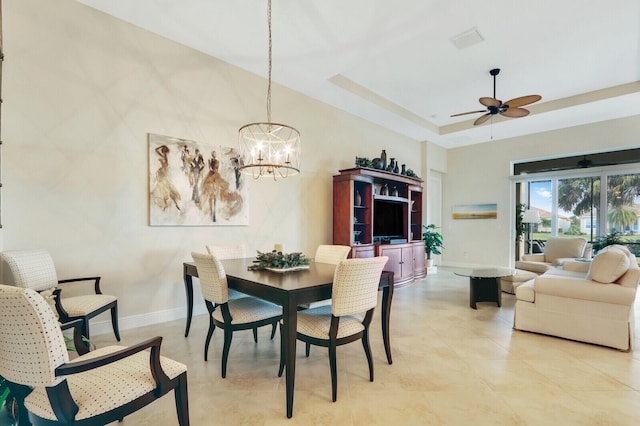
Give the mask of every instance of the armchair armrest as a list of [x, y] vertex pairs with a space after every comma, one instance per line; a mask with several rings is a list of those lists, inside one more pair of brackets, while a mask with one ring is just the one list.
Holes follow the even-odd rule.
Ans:
[[160, 349], [162, 341], [162, 336], [157, 336], [134, 345], [106, 355], [88, 359], [69, 362], [60, 366], [55, 369], [55, 376], [61, 376], [75, 374], [104, 366], [131, 356], [151, 347], [150, 356], [150, 370], [156, 384], [156, 391], [160, 394], [169, 384], [170, 380], [162, 368], [160, 362]]
[[622, 286], [618, 284], [604, 284], [584, 279], [562, 277], [544, 276], [540, 276], [535, 279], [534, 288], [536, 294], [544, 294], [573, 299], [579, 299], [612, 304], [632, 306], [634, 302], [636, 294], [636, 289]]
[[80, 355], [83, 355], [89, 352], [89, 347], [83, 339], [82, 332], [84, 328], [84, 319], [78, 317], [78, 319], [66, 322], [60, 323], [60, 329], [65, 330], [73, 328], [74, 330], [74, 335], [73, 339], [76, 352]]
[[95, 277], [90, 277], [72, 278], [68, 279], [58, 280], [58, 284], [61, 284], [75, 282], [90, 281], [94, 281], [94, 288], [95, 294], [102, 294], [100, 287], [100, 282], [101, 278], [102, 277], [99, 276]]
[[545, 262], [545, 257], [544, 253], [536, 253], [534, 254], [525, 254], [522, 256], [522, 260], [528, 261], [541, 262]]

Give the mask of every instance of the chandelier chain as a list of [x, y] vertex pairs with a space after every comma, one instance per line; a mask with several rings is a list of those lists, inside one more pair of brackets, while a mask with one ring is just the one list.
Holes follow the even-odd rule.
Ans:
[[268, 0], [268, 8], [267, 12], [268, 24], [268, 80], [267, 99], [267, 103], [266, 107], [267, 111], [267, 122], [271, 123], [271, 85], [272, 63], [272, 29], [271, 6], [271, 0]]

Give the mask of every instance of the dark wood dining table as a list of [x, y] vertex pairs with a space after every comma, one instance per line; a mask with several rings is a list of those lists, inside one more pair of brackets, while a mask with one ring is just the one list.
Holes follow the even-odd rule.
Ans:
[[[282, 273], [265, 270], [249, 270], [248, 267], [253, 264], [253, 258], [221, 260], [225, 270], [229, 287], [243, 293], [263, 299], [282, 306], [283, 310], [282, 334], [285, 365], [286, 395], [286, 413], [288, 418], [292, 418], [295, 375], [297, 315], [298, 305], [332, 298], [331, 296], [335, 265], [331, 264], [310, 262], [309, 269]], [[390, 310], [394, 287], [392, 271], [382, 271], [379, 288], [383, 291], [382, 304], [382, 332], [388, 363], [392, 363], [389, 339], [389, 328]], [[185, 288], [187, 296], [187, 320], [185, 338], [189, 333], [193, 310], [193, 277], [198, 277], [197, 268], [193, 262], [184, 262], [183, 267]]]

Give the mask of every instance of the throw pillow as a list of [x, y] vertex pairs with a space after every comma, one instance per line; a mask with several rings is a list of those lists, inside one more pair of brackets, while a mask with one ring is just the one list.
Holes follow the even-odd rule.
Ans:
[[591, 264], [589, 271], [587, 275], [587, 279], [606, 284], [615, 282], [618, 279], [629, 269], [629, 259], [623, 251], [613, 248], [610, 249], [602, 252], [595, 256]]

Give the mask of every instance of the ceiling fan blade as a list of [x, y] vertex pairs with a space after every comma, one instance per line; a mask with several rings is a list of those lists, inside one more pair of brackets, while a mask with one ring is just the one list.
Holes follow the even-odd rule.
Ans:
[[480, 97], [479, 102], [483, 105], [488, 107], [491, 106], [498, 107], [501, 105], [501, 101], [497, 100], [497, 99], [489, 97]]
[[486, 110], [479, 110], [475, 111], [470, 111], [468, 112], [455, 114], [450, 116], [451, 117], [455, 117], [464, 115], [473, 114], [477, 113], [486, 112]]
[[540, 95], [527, 95], [529, 96], [524, 96], [512, 99], [504, 103], [504, 105], [508, 105], [510, 107], [518, 107], [530, 104], [538, 101], [542, 99]]
[[522, 108], [514, 108], [510, 107], [505, 110], [506, 111], [500, 112], [501, 115], [512, 118], [516, 118], [523, 117], [529, 114], [529, 110]]
[[488, 120], [490, 117], [491, 119], [492, 114], [488, 113], [480, 117], [476, 120], [474, 121], [473, 125], [478, 125], [482, 124]]

